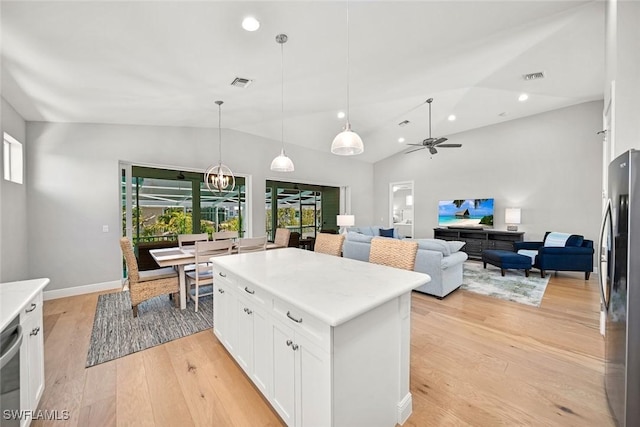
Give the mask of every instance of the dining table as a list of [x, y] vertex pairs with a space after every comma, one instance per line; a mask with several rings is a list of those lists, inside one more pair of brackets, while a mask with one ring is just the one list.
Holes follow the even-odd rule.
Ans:
[[[185, 310], [187, 301], [186, 274], [186, 266], [195, 263], [195, 245], [187, 245], [189, 246], [154, 249], [148, 251], [159, 267], [174, 267], [178, 270], [179, 286], [180, 308]], [[272, 243], [266, 246], [266, 250], [281, 248], [283, 247]], [[234, 242], [232, 249], [232, 254], [237, 254], [237, 242]]]

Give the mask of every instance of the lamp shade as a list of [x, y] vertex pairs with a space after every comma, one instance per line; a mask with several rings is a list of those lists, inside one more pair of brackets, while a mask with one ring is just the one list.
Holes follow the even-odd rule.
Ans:
[[519, 208], [506, 208], [505, 211], [505, 223], [508, 224], [520, 224], [521, 222], [521, 209]]
[[341, 227], [344, 227], [351, 226], [355, 225], [355, 216], [353, 215], [348, 215], [344, 214], [346, 215], [337, 215], [337, 225]]
[[353, 155], [357, 155], [363, 153], [364, 147], [362, 140], [358, 134], [352, 131], [349, 123], [347, 123], [346, 128], [335, 137], [331, 146], [331, 153], [338, 155], [342, 155], [346, 156]]
[[278, 156], [274, 158], [271, 164], [270, 169], [277, 172], [290, 172], [294, 171], [294, 165], [292, 161], [284, 152], [283, 149]]

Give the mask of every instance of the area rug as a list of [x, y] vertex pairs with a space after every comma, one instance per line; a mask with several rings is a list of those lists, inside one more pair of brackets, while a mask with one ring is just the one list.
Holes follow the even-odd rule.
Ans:
[[166, 295], [156, 297], [139, 304], [138, 309], [138, 317], [133, 318], [129, 291], [99, 295], [89, 349], [86, 362], [86, 368], [105, 362], [205, 330], [213, 327], [213, 296], [200, 297], [198, 313], [194, 311], [194, 302], [189, 300], [185, 311], [175, 307], [173, 301]]
[[542, 278], [534, 272], [530, 272], [530, 277], [526, 278], [524, 270], [505, 270], [505, 276], [501, 277], [501, 272], [499, 268], [489, 265], [484, 270], [482, 262], [468, 262], [464, 262], [463, 282], [460, 288], [468, 291], [501, 299], [539, 307], [550, 277]]

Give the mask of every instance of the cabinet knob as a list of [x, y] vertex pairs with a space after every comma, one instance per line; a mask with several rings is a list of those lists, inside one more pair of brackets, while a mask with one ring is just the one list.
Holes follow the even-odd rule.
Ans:
[[219, 272], [219, 276], [223, 277], [227, 277], [225, 276], [227, 275], [221, 272]]
[[292, 346], [292, 350], [296, 351], [299, 347], [298, 346], [297, 344], [293, 344]]
[[218, 288], [218, 292], [221, 294], [222, 294], [226, 291], [222, 290], [224, 289]]
[[287, 346], [291, 346], [293, 344], [292, 340], [287, 340], [286, 343]]
[[245, 293], [246, 292], [253, 295], [255, 292], [256, 291], [252, 290], [245, 286], [244, 291], [245, 289]]
[[29, 306], [31, 307], [27, 309], [25, 309], [26, 314], [27, 313], [31, 312], [35, 310], [37, 306], [35, 303], [33, 303]]
[[286, 315], [287, 315], [288, 318], [297, 323], [302, 323], [302, 318], [298, 319], [297, 319], [291, 315], [291, 314], [289, 310]]
[[38, 334], [39, 333], [40, 327], [35, 327], [37, 328], [33, 328], [30, 334], [30, 336], [34, 336]]

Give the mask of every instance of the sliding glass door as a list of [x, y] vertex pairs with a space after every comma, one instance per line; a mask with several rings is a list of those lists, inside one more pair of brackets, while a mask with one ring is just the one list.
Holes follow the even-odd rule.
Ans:
[[233, 191], [218, 193], [209, 191], [203, 181], [203, 173], [126, 165], [122, 165], [122, 177], [121, 181], [122, 195], [123, 235], [130, 237], [137, 253], [141, 270], [158, 267], [148, 254], [149, 249], [177, 246], [177, 234], [201, 233], [205, 232], [209, 234], [222, 230], [236, 230], [242, 237], [245, 231], [243, 219], [246, 208], [246, 193], [245, 178], [236, 176], [236, 186]]

